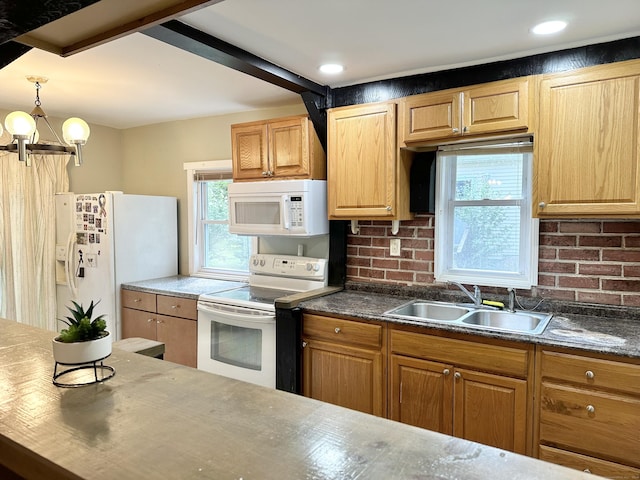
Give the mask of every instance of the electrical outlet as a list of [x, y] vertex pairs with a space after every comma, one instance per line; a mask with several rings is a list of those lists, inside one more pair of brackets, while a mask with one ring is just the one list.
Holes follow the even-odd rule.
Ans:
[[390, 255], [393, 256], [400, 256], [401, 246], [401, 242], [399, 238], [394, 238], [390, 240]]

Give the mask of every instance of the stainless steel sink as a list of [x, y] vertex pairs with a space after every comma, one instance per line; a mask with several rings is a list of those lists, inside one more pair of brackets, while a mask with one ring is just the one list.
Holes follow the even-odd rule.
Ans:
[[542, 332], [549, 322], [552, 316], [551, 314], [522, 311], [509, 312], [505, 311], [482, 310], [478, 309], [461, 318], [461, 323], [471, 326], [488, 329], [494, 329], [533, 334], [538, 334]]
[[552, 314], [526, 311], [518, 311], [512, 312], [484, 307], [470, 306], [444, 302], [418, 300], [417, 299], [385, 312], [385, 316], [417, 322], [437, 322], [487, 330], [506, 331], [536, 335], [542, 333], [552, 318]]
[[386, 315], [414, 320], [443, 321], [448, 322], [457, 320], [464, 315], [470, 312], [470, 309], [445, 302], [436, 302], [416, 300], [385, 312]]

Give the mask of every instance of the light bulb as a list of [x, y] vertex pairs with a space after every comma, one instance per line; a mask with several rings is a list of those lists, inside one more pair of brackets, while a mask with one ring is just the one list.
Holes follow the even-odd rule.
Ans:
[[36, 124], [34, 119], [28, 113], [20, 111], [14, 111], [5, 117], [5, 127], [12, 135], [17, 136], [15, 135], [30, 137], [36, 129]]
[[87, 123], [83, 120], [77, 117], [73, 117], [66, 120], [63, 124], [62, 128], [64, 141], [70, 145], [85, 144], [90, 134], [90, 129]]

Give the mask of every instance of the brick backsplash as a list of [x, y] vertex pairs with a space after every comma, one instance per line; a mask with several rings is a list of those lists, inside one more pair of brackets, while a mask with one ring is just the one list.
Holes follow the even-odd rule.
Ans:
[[[518, 290], [519, 294], [543, 298], [591, 303], [640, 307], [640, 221], [598, 220], [541, 220], [540, 225], [538, 285], [529, 291]], [[417, 215], [413, 221], [402, 221], [397, 236], [391, 235], [391, 222], [375, 221], [359, 221], [360, 233], [355, 235], [349, 233], [347, 251], [347, 280], [357, 282], [369, 282], [418, 286], [434, 286], [434, 215]], [[391, 238], [401, 238], [401, 256], [390, 257], [389, 242]]]

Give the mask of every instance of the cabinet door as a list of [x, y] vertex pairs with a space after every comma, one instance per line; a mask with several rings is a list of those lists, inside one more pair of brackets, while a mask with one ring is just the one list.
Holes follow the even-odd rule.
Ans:
[[310, 175], [309, 132], [309, 125], [306, 117], [288, 119], [268, 123], [268, 154], [270, 169], [275, 177], [305, 177]]
[[391, 387], [390, 418], [400, 422], [451, 435], [453, 434], [452, 387], [453, 367], [445, 364], [396, 355], [391, 355]]
[[612, 215], [636, 215], [640, 213], [640, 169], [638, 163], [639, 149], [640, 63], [625, 63], [618, 65], [593, 68], [581, 73], [550, 76], [540, 83], [540, 117], [539, 130], [536, 140], [537, 152], [535, 165], [534, 186], [537, 192], [534, 208], [539, 216]]
[[165, 343], [165, 349], [164, 360], [196, 368], [197, 362], [197, 321], [189, 319], [185, 319], [161, 315], [157, 315], [157, 340], [161, 342]]
[[526, 430], [527, 392], [526, 381], [502, 376], [461, 369], [456, 369], [454, 376], [454, 435], [462, 438], [522, 454], [526, 454]]
[[463, 92], [463, 126], [462, 130], [464, 135], [471, 135], [504, 131], [526, 130], [528, 126], [528, 109], [529, 99], [528, 92], [529, 86], [527, 78], [490, 83], [485, 86], [472, 88]]
[[122, 338], [138, 337], [153, 340], [157, 340], [156, 335], [156, 314], [144, 311], [127, 308], [122, 308]]
[[256, 122], [256, 123], [233, 125], [231, 127], [233, 174], [234, 180], [262, 179], [268, 176], [269, 169], [267, 148], [268, 148], [266, 123]]
[[462, 135], [461, 126], [461, 92], [449, 93], [430, 93], [409, 97], [401, 104], [402, 112], [402, 143], [409, 143], [444, 138], [456, 137]]
[[396, 124], [395, 113], [396, 107], [394, 103], [364, 105], [330, 110], [328, 116], [328, 202], [329, 218], [336, 219], [392, 218], [396, 213]]
[[383, 361], [381, 352], [377, 351], [306, 339], [303, 354], [304, 375], [303, 382], [303, 392], [305, 396], [348, 408], [379, 416], [384, 416]]

